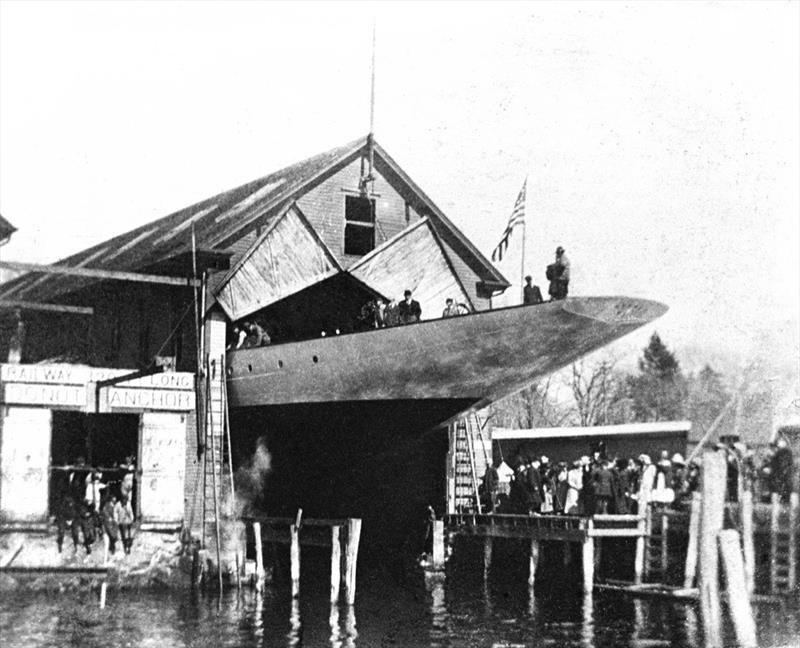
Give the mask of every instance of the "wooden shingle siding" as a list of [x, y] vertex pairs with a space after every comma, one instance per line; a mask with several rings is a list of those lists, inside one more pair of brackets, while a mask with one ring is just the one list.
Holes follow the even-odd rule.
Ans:
[[427, 220], [417, 224], [383, 248], [366, 257], [349, 270], [355, 277], [391, 298], [401, 300], [405, 289], [412, 290], [414, 299], [420, 303], [422, 310], [422, 319], [434, 319], [440, 317], [447, 297], [451, 297], [458, 303], [469, 304], [469, 300], [448, 262], [433, 230]]
[[479, 311], [484, 310], [488, 310], [490, 306], [489, 300], [478, 296], [476, 286], [480, 279], [478, 275], [464, 262], [462, 258], [455, 253], [445, 240], [441, 242], [449, 258], [456, 273], [459, 277], [475, 309]]
[[[357, 195], [361, 173], [361, 161], [357, 159], [307, 193], [297, 199], [297, 204], [326, 245], [346, 269], [361, 257], [344, 255], [345, 195]], [[406, 228], [406, 201], [388, 181], [376, 171], [373, 171], [375, 179], [372, 190], [376, 203], [375, 244], [379, 246]], [[418, 215], [412, 210], [412, 223], [419, 219]]]
[[262, 239], [217, 293], [217, 300], [230, 318], [236, 320], [313, 284], [339, 269], [331, 255], [320, 243], [299, 211], [293, 207], [277, 219], [264, 234]]

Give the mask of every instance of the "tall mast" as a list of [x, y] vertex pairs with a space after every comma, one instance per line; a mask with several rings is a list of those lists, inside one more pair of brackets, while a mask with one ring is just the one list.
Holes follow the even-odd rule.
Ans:
[[368, 188], [368, 184], [374, 181], [373, 171], [374, 163], [374, 123], [375, 101], [375, 61], [376, 39], [376, 21], [373, 20], [372, 54], [371, 63], [370, 94], [370, 107], [369, 132], [367, 137], [368, 157], [368, 171], [366, 175], [361, 177], [361, 188], [362, 194], [367, 195], [371, 187]]

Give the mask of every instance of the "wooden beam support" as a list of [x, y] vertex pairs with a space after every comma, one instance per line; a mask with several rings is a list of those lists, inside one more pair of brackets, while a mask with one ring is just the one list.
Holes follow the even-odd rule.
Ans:
[[721, 608], [719, 592], [719, 554], [717, 537], [723, 526], [725, 496], [727, 481], [727, 461], [724, 451], [716, 452], [707, 451], [703, 453], [702, 472], [702, 502], [699, 544], [699, 587], [701, 612], [705, 640], [707, 648], [720, 648], [722, 644], [721, 619]]
[[149, 283], [166, 285], [200, 287], [200, 282], [191, 278], [174, 277], [133, 272], [108, 270], [103, 269], [57, 265], [47, 265], [0, 260], [0, 268], [26, 272], [32, 272], [48, 274], [56, 274], [78, 276], [106, 280], [112, 280]]
[[300, 547], [298, 533], [299, 535], [299, 527], [293, 524], [290, 528], [291, 535], [290, 556], [290, 564], [292, 587], [292, 598], [299, 598], [300, 578]]
[[434, 520], [432, 527], [432, 568], [435, 570], [444, 570], [445, 564], [444, 531], [444, 524], [443, 520]]
[[340, 590], [341, 574], [341, 563], [340, 526], [333, 526], [331, 529], [331, 544], [330, 597], [330, 602], [334, 604], [338, 603]]
[[360, 540], [361, 523], [361, 519], [348, 519], [344, 569], [345, 581], [345, 597], [348, 605], [353, 605], [355, 600], [358, 549]]
[[688, 543], [684, 577], [684, 588], [691, 588], [694, 583], [697, 571], [698, 547], [701, 505], [702, 499], [699, 493], [693, 491], [691, 506]]
[[263, 591], [264, 585], [265, 575], [263, 553], [263, 545], [261, 531], [261, 524], [258, 522], [253, 522], [253, 528], [256, 558], [256, 590], [259, 592]]
[[0, 299], [0, 309], [6, 310], [29, 310], [51, 312], [81, 315], [93, 315], [94, 311], [93, 307], [76, 306], [19, 300], [10, 300]]
[[753, 521], [753, 492], [746, 488], [742, 494], [741, 503], [740, 514], [742, 533], [742, 539], [746, 586], [748, 595], [752, 595], [754, 591], [755, 575], [755, 555]]
[[744, 565], [741, 552], [739, 534], [736, 530], [728, 529], [719, 532], [718, 536], [720, 553], [725, 574], [725, 580], [727, 585], [728, 603], [738, 645], [744, 648], [753, 648], [757, 647], [756, 636], [756, 628], [752, 610], [748, 597]]

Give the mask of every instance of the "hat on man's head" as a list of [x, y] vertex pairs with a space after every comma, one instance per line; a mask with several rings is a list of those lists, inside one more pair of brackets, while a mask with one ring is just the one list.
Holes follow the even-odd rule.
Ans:
[[410, 296], [412, 293], [412, 291], [408, 289], [407, 288], [404, 292], [404, 296]]
[[564, 252], [564, 248], [562, 246], [558, 246], [556, 249], [556, 253], [559, 254]]

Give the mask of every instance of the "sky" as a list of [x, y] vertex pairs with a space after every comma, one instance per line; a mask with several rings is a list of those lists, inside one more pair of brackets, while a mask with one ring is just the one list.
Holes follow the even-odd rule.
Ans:
[[[369, 129], [369, 84], [373, 21], [376, 27], [375, 135], [379, 142], [487, 256], [497, 244], [524, 178], [528, 178], [525, 269], [541, 286], [555, 247], [563, 244], [572, 263], [572, 295], [622, 294], [655, 299], [671, 306], [667, 316], [617, 344], [618, 353], [634, 357], [655, 329], [689, 368], [707, 361], [727, 371], [757, 358], [796, 382], [800, 357], [800, 3], [794, 2], [568, 3], [339, 3], [21, 2], [0, 0], [0, 213], [20, 229], [0, 254], [8, 260], [50, 262], [222, 191], [366, 134]], [[518, 261], [504, 271], [511, 280], [521, 275]]]

